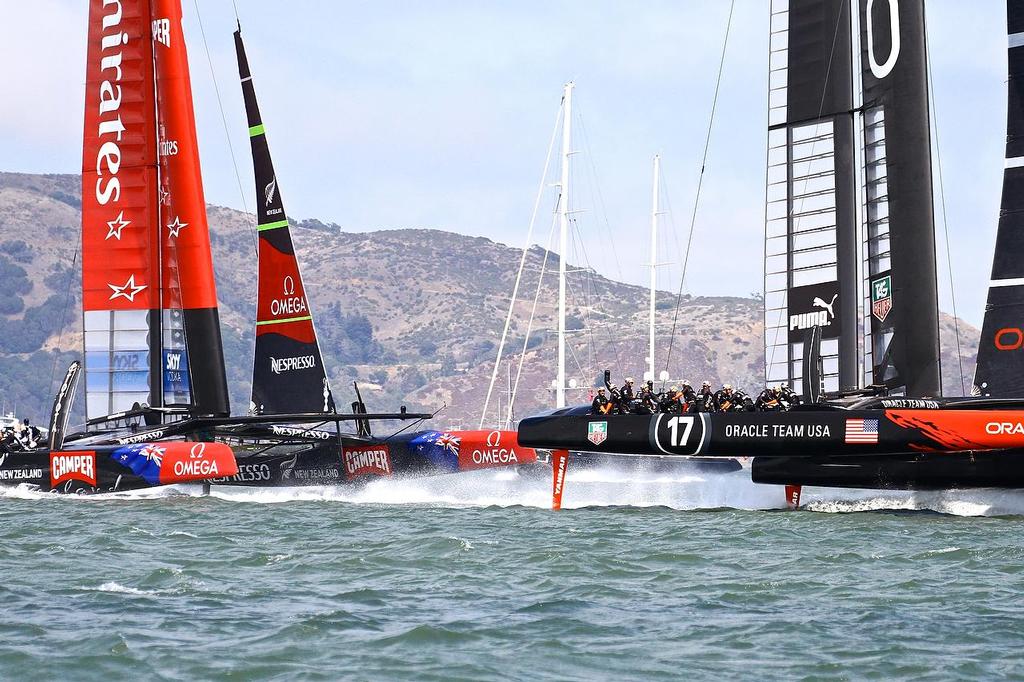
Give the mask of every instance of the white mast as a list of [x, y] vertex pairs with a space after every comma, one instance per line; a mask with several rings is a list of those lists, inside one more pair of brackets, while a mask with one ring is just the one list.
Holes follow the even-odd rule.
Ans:
[[648, 379], [652, 381], [656, 380], [655, 361], [655, 331], [657, 271], [657, 237], [659, 206], [659, 189], [660, 155], [655, 155], [653, 159], [653, 175], [650, 256], [650, 290], [649, 313], [649, 362]]
[[571, 148], [571, 100], [574, 83], [570, 81], [564, 86], [563, 103], [562, 166], [560, 189], [560, 222], [558, 324], [558, 348], [556, 390], [556, 408], [561, 408], [566, 406], [565, 391], [566, 385], [565, 368], [566, 350], [565, 343], [566, 321], [566, 272], [569, 224], [569, 180]]

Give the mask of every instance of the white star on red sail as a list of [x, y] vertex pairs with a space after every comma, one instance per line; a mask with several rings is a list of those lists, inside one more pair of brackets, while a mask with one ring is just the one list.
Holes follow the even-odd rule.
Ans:
[[122, 210], [115, 219], [106, 223], [108, 226], [108, 233], [104, 239], [107, 240], [113, 237], [120, 241], [121, 238], [121, 233], [124, 228], [131, 224], [132, 221], [124, 219], [123, 212]]
[[160, 195], [159, 202], [162, 204], [167, 203], [165, 204], [170, 204], [170, 195], [169, 191], [165, 190], [164, 188], [160, 188]]
[[136, 285], [134, 273], [129, 277], [125, 285], [121, 286], [110, 284], [107, 285], [113, 292], [109, 299], [112, 300], [118, 297], [122, 297], [126, 299], [130, 302], [134, 302], [134, 297], [143, 290], [147, 288], [147, 285]]
[[176, 216], [172, 223], [167, 224], [171, 236], [175, 238], [179, 236], [180, 230], [188, 226], [188, 223], [181, 222], [179, 216]]

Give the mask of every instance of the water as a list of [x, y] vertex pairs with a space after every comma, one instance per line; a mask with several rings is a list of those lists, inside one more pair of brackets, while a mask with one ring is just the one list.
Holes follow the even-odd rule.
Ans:
[[69, 499], [14, 490], [0, 498], [0, 679], [105, 679], [135, 676], [164, 679], [551, 679], [987, 679], [1020, 677], [1021, 597], [1024, 586], [1024, 494], [988, 491], [907, 494], [808, 489], [808, 511], [785, 512], [781, 488], [753, 486], [746, 474], [645, 476], [601, 471], [570, 473], [563, 512], [549, 512], [550, 481], [494, 472], [407, 482], [378, 482], [361, 490], [217, 491], [209, 498], [188, 487], [119, 497]]

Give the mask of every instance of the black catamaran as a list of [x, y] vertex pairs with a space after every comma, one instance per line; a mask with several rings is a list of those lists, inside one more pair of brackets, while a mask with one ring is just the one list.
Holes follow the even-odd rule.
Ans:
[[1017, 316], [1024, 304], [1024, 272], [1016, 230], [1024, 203], [1024, 150], [1019, 73], [1024, 69], [1024, 2], [1008, 2], [1010, 86], [1006, 170], [992, 281], [979, 354], [976, 387], [980, 397], [941, 398], [934, 226], [933, 222], [924, 0], [773, 0], [771, 17], [764, 321], [767, 382], [786, 384], [805, 396], [805, 403], [787, 412], [716, 414], [589, 416], [586, 408], [571, 408], [521, 421], [519, 433], [522, 444], [564, 451], [598, 446], [606, 452], [717, 456], [753, 456], [752, 475], [754, 482], [880, 488], [1024, 487], [1024, 336]]
[[[105, 492], [184, 482], [269, 486], [352, 483], [382, 476], [438, 474], [533, 462], [537, 453], [517, 444], [514, 432], [490, 431], [451, 432], [419, 431], [383, 438], [371, 436], [370, 424], [377, 420], [422, 420], [429, 414], [368, 414], [360, 398], [349, 415], [336, 412], [262, 126], [239, 32], [235, 36], [259, 192], [259, 279], [251, 415], [230, 416], [211, 250], [202, 184], [180, 0], [92, 0], [90, 5], [85, 133], [83, 156], [82, 262], [87, 430], [69, 434], [66, 427], [82, 366], [72, 364], [54, 402], [47, 448], [0, 452], [0, 483], [30, 485], [57, 492]], [[344, 434], [340, 425], [351, 420], [356, 432]]]

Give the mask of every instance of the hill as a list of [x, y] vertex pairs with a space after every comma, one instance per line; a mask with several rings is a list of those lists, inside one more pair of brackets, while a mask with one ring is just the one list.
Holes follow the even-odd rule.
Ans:
[[[348, 234], [337, 225], [298, 220], [293, 232], [332, 385], [341, 406], [351, 400], [351, 381], [358, 381], [370, 409], [395, 409], [400, 402], [414, 409], [443, 410], [438, 425], [475, 425], [479, 419], [521, 254], [520, 250], [484, 238], [422, 228]], [[0, 393], [7, 408], [43, 421], [66, 363], [80, 354], [79, 234], [81, 189], [79, 176], [0, 173]], [[605, 367], [617, 376], [642, 376], [646, 355], [647, 291], [572, 265], [569, 374], [581, 386], [574, 400], [582, 401]], [[763, 356], [761, 302], [756, 298], [686, 296], [679, 309], [669, 368], [673, 377], [754, 388], [762, 385]], [[230, 208], [208, 207], [232, 403], [237, 413], [247, 408], [256, 284], [253, 217]], [[554, 375], [558, 255], [537, 247], [530, 249], [507, 346], [518, 354], [527, 349], [515, 412], [522, 417], [553, 405], [550, 382]], [[959, 393], [952, 318], [942, 315], [943, 361], [947, 394]], [[660, 291], [656, 306], [666, 342], [658, 352], [658, 366], [663, 368], [675, 312], [675, 294]], [[961, 321], [965, 376], [973, 376], [978, 331]], [[529, 318], [535, 294], [539, 303], [531, 328]], [[501, 392], [508, 367], [501, 367]]]

